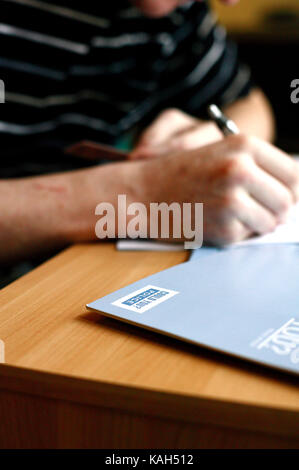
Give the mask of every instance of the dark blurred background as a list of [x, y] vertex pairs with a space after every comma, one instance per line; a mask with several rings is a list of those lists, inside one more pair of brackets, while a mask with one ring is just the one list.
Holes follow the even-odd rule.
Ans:
[[252, 68], [255, 80], [264, 90], [270, 99], [275, 112], [277, 123], [277, 144], [287, 151], [299, 154], [299, 105], [291, 103], [291, 83], [294, 79], [299, 78], [299, 0], [241, 0], [238, 5], [231, 7], [220, 6], [219, 0], [212, 0], [211, 2], [218, 15], [220, 22], [226, 26], [229, 34], [239, 45], [241, 56]]

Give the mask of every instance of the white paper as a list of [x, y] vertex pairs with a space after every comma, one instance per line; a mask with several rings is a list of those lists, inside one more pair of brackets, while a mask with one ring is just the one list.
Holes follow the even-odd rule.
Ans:
[[177, 243], [166, 243], [168, 242], [163, 243], [154, 241], [146, 241], [137, 239], [139, 240], [118, 240], [116, 244], [117, 251], [165, 251], [169, 252], [176, 251], [184, 251], [184, 245]]

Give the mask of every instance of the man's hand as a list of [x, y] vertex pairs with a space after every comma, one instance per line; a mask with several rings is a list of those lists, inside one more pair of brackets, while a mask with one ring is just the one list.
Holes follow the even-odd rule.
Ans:
[[131, 159], [138, 159], [153, 158], [174, 152], [178, 152], [184, 150], [192, 150], [217, 141], [221, 140], [224, 136], [213, 122], [208, 122], [197, 119], [177, 109], [168, 109], [161, 113], [158, 117], [142, 134], [134, 150], [131, 154]]
[[262, 234], [272, 231], [285, 217], [292, 204], [299, 200], [299, 164], [287, 155], [271, 145], [257, 138], [249, 138], [242, 135], [228, 137], [221, 141], [194, 151], [170, 155], [160, 159], [139, 161], [143, 168], [143, 187], [147, 193], [146, 200], [169, 203], [174, 202], [202, 202], [204, 206], [204, 220], [203, 235], [206, 242], [223, 245], [242, 240], [254, 234]]

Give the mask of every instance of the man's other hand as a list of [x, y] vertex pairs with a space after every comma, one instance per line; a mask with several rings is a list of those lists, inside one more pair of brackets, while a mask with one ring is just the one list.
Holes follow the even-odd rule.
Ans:
[[142, 134], [134, 150], [130, 155], [131, 159], [140, 159], [153, 158], [175, 152], [179, 152], [183, 150], [192, 150], [212, 143], [220, 140], [224, 137], [214, 122], [203, 121], [195, 118], [177, 109], [169, 109], [162, 112], [157, 118]]

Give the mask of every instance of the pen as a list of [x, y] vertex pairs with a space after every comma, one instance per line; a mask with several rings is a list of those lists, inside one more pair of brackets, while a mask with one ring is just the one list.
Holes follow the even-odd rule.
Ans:
[[213, 104], [212, 104], [208, 106], [207, 110], [209, 115], [213, 121], [214, 121], [225, 136], [239, 134], [240, 132], [239, 128], [238, 127], [235, 123], [235, 122], [230, 119], [226, 116], [223, 113], [217, 105]]

